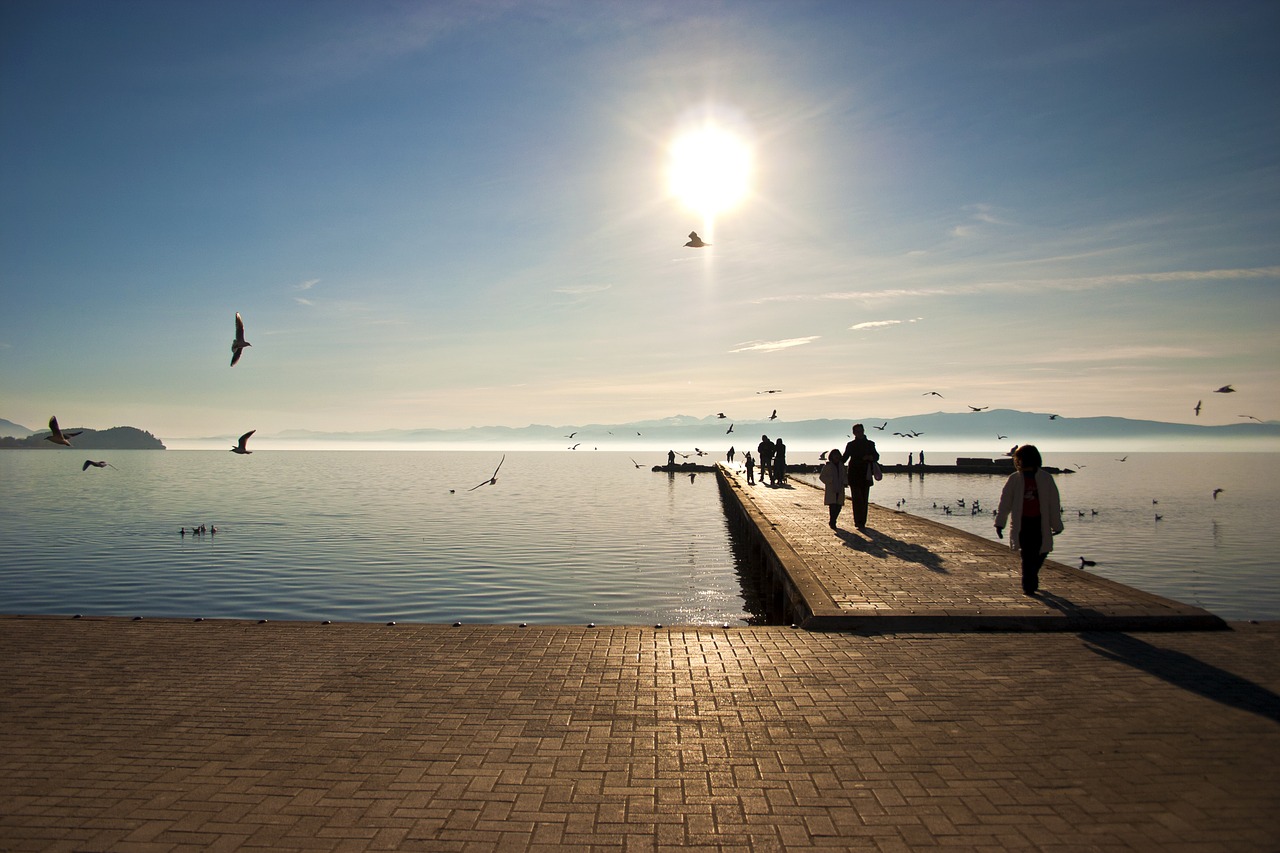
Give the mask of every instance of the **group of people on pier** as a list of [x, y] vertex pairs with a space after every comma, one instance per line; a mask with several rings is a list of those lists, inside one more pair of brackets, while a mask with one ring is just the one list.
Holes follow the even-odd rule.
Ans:
[[749, 450], [745, 454], [744, 461], [748, 485], [756, 485], [755, 472], [758, 463], [760, 474], [760, 482], [763, 486], [767, 476], [771, 485], [777, 486], [785, 483], [787, 479], [786, 468], [786, 447], [782, 437], [772, 441], [767, 435], [762, 435], [760, 443], [757, 445], [758, 459], [754, 458]]
[[[1043, 467], [1040, 453], [1033, 444], [1014, 447], [1012, 454], [1016, 468], [1003, 487], [995, 519], [995, 532], [1003, 540], [1006, 522], [1011, 521], [1010, 547], [1020, 552], [1023, 591], [1028, 596], [1038, 593], [1040, 570], [1053, 547], [1053, 537], [1063, 531], [1060, 498], [1054, 478]], [[882, 477], [875, 443], [867, 438], [862, 424], [857, 423], [852, 426], [853, 437], [842, 450], [833, 448], [819, 474], [825, 488], [824, 502], [829, 511], [829, 526], [834, 530], [845, 501], [845, 489], [851, 494], [855, 526], [860, 531], [866, 531], [870, 487]]]

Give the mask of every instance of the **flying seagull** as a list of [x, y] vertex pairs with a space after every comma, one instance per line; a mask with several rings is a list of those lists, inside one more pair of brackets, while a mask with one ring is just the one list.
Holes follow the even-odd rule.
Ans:
[[710, 246], [711, 244], [703, 242], [696, 231], [691, 231], [688, 235], [690, 239], [685, 245], [686, 247], [699, 248]]
[[643, 466], [632, 458], [629, 457], [633, 464], [636, 469], [641, 469]]
[[468, 490], [469, 491], [473, 491], [485, 485], [495, 485], [498, 472], [505, 460], [505, 453], [501, 459], [491, 478], [485, 480]]
[[929, 395], [940, 397], [944, 397], [940, 393], [935, 391], [925, 392], [921, 396], [931, 396]]
[[1059, 416], [1056, 414], [1051, 414], [1048, 416], [1050, 420], [1057, 420]]
[[115, 470], [115, 466], [105, 461], [101, 461], [85, 460], [82, 467], [82, 472], [92, 466], [98, 468], [111, 467]]
[[230, 449], [230, 452], [246, 455], [253, 452], [246, 449], [247, 441], [257, 430], [252, 430], [239, 437], [237, 446]]
[[1219, 494], [1225, 492], [1225, 489], [1219, 488], [1215, 488], [1212, 493], [1213, 499], [1216, 500]]
[[734, 429], [734, 424], [731, 423], [728, 429], [727, 428], [726, 434], [730, 434], [733, 433]]
[[756, 393], [757, 395], [762, 394], [772, 394], [781, 393], [781, 389], [772, 389], [774, 390], [757, 391]]
[[980, 407], [975, 407], [969, 404], [968, 408], [975, 413], [987, 410], [990, 406]]
[[240, 359], [243, 349], [252, 345], [245, 339], [244, 326], [240, 313], [236, 311], [235, 318], [235, 338], [231, 344], [232, 356], [230, 366], [234, 367]]
[[769, 418], [770, 421], [778, 419], [777, 418], [777, 411], [778, 410], [774, 409], [771, 414]]
[[1200, 413], [1202, 406], [1202, 400], [1199, 400], [1194, 408], [1195, 415], [1198, 417]]
[[717, 418], [720, 419], [726, 419], [727, 417], [726, 413], [721, 412], [717, 414]]
[[1238, 417], [1252, 420], [1257, 422], [1262, 423], [1261, 419], [1251, 415], [1239, 415]]
[[1007, 435], [997, 434], [996, 439], [999, 440], [1007, 439], [1008, 437]]
[[80, 435], [82, 431], [68, 432], [64, 433], [59, 427], [56, 416], [51, 416], [49, 423], [50, 435], [44, 438], [53, 443], [71, 447], [70, 438]]
[[885, 430], [887, 426], [887, 421], [881, 425], [877, 426], [873, 424], [873, 428], [881, 431]]
[[1234, 393], [1235, 389], [1229, 384], [1216, 389], [1214, 393]]

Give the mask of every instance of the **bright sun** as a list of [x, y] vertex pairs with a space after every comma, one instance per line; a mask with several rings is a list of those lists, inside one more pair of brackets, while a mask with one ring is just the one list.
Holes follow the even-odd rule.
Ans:
[[737, 136], [718, 127], [708, 125], [676, 137], [669, 150], [668, 186], [671, 194], [692, 210], [707, 219], [732, 208], [748, 195], [752, 161], [751, 153], [746, 143]]

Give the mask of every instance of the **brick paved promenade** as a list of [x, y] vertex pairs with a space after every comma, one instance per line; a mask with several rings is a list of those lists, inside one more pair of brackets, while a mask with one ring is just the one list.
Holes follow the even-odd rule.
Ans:
[[[941, 589], [968, 590], [966, 605], [919, 623], [928, 630], [812, 631], [784, 627], [720, 628], [445, 626], [0, 617], [0, 850], [713, 850], [852, 849], [856, 850], [1251, 851], [1280, 849], [1280, 622], [1213, 631], [975, 632], [974, 605], [1041, 608], [1008, 593], [1017, 576], [944, 529], [877, 512], [864, 546], [785, 515], [787, 489], [761, 499], [780, 502], [767, 529], [798, 552], [819, 554], [834, 542], [858, 558], [848, 577], [884, 579], [860, 598], [830, 579], [832, 602], [891, 601], [890, 612], [932, 609]], [[1044, 585], [1069, 605], [1108, 616], [1102, 594], [1053, 575]], [[970, 560], [987, 567], [963, 583]], [[1153, 598], [1142, 607], [1178, 607]], [[967, 630], [948, 633], [944, 617]]]

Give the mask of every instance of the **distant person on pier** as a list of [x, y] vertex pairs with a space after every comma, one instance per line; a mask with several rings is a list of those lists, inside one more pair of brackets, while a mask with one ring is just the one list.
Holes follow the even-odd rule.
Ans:
[[757, 449], [759, 455], [760, 471], [760, 480], [763, 485], [766, 475], [771, 475], [773, 459], [775, 448], [774, 444], [767, 435], [762, 435], [762, 439]]
[[1042, 468], [1042, 460], [1038, 449], [1032, 445], [1022, 445], [1015, 448], [1013, 456], [1017, 471], [1009, 477], [1003, 489], [995, 521], [997, 537], [1002, 538], [1006, 521], [1011, 517], [1010, 547], [1021, 552], [1022, 589], [1026, 595], [1033, 595], [1039, 590], [1039, 572], [1048, 554], [1053, 548], [1053, 537], [1063, 531], [1059, 493], [1053, 477]]
[[919, 455], [919, 464], [922, 469], [925, 464], [925, 455], [923, 449]]
[[827, 506], [829, 511], [829, 526], [833, 529], [837, 529], [837, 521], [845, 500], [845, 489], [848, 483], [848, 475], [840, 449], [836, 448], [831, 450], [819, 476], [825, 487], [824, 502]]
[[909, 453], [907, 466], [909, 470], [913, 468], [913, 453]]
[[754, 473], [755, 461], [749, 449], [745, 454], [744, 458], [747, 480], [748, 485], [755, 485]]
[[735, 449], [732, 445], [727, 452], [727, 462], [731, 464], [734, 460], [735, 454]]
[[668, 462], [667, 464], [669, 468], [675, 468], [675, 454], [673, 450], [669, 450], [668, 455]]
[[786, 482], [786, 448], [782, 439], [778, 438], [775, 443], [774, 447], [772, 484], [776, 486]]
[[845, 445], [843, 456], [848, 466], [848, 479], [852, 500], [855, 525], [860, 532], [866, 529], [869, 507], [869, 491], [874, 481], [872, 464], [878, 461], [879, 455], [874, 442], [867, 438], [863, 424], [857, 423], [852, 426], [853, 439]]

